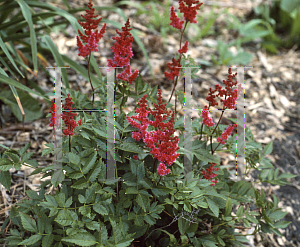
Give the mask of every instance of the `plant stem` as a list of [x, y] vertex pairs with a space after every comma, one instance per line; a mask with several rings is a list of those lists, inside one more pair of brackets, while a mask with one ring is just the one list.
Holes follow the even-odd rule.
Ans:
[[71, 152], [71, 136], [69, 134], [69, 152]]
[[[222, 110], [222, 113], [217, 124], [210, 137], [210, 141], [212, 154], [214, 153], [212, 146], [212, 137], [220, 122], [222, 118], [224, 111], [226, 108]], [[217, 147], [221, 144], [219, 142], [219, 145]]]
[[[174, 86], [170, 97], [168, 103], [169, 103], [172, 97], [175, 90], [175, 88], [177, 84], [179, 76], [177, 76], [175, 81], [174, 79]], [[185, 22], [185, 25], [182, 31], [181, 30], [180, 45], [180, 49], [181, 49], [183, 34], [186, 28], [188, 22]], [[179, 65], [180, 65], [181, 57], [182, 59], [182, 54], [180, 53], [179, 61]], [[176, 93], [175, 95], [175, 113], [176, 111]]]

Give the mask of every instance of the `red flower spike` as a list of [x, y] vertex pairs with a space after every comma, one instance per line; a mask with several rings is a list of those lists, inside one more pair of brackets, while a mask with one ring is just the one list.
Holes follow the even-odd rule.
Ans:
[[202, 111], [203, 124], [204, 124], [209, 127], [211, 127], [215, 125], [215, 123], [214, 123], [212, 118], [210, 118], [208, 114], [209, 114], [209, 112], [207, 106], [207, 104], [204, 109]]
[[[98, 43], [99, 41], [103, 36], [106, 30], [106, 24], [105, 22], [100, 32], [97, 30], [94, 32], [92, 32], [92, 29], [97, 29], [97, 28], [99, 24], [102, 19], [102, 17], [96, 20], [92, 19], [98, 17], [98, 15], [94, 15], [95, 8], [92, 8], [93, 5], [90, 0], [88, 6], [89, 10], [84, 10], [86, 11], [86, 15], [81, 15], [85, 20], [86, 18], [86, 23], [82, 22], [78, 20], [78, 23], [83, 27], [85, 31], [85, 35], [82, 34], [80, 30], [78, 30], [78, 31], [80, 38], [77, 35], [77, 44], [79, 51], [79, 56], [87, 57], [93, 51], [98, 51]], [[88, 44], [83, 45], [82, 42]]]
[[158, 168], [157, 169], [158, 173], [160, 176], [164, 176], [170, 173], [170, 169], [166, 169], [166, 167], [164, 163], [160, 163]]
[[[67, 129], [63, 130], [64, 135], [68, 135], [72, 136], [74, 134], [73, 131], [78, 125], [82, 125], [82, 123], [81, 119], [80, 119], [77, 124], [76, 122], [73, 118], [77, 116], [77, 113], [68, 112], [64, 111], [62, 114], [62, 119], [66, 125], [67, 127]], [[63, 109], [66, 110], [76, 110], [76, 108], [72, 108], [73, 103], [74, 104], [71, 100], [73, 99], [69, 97], [70, 95], [71, 94], [67, 94], [68, 97], [65, 99], [66, 103], [62, 105]], [[53, 116], [51, 117], [49, 126], [53, 126], [54, 125], [55, 115], [55, 104], [53, 99], [51, 109], [49, 112]]]
[[228, 139], [228, 138], [231, 134], [234, 128], [237, 127], [237, 124], [233, 124], [231, 125], [225, 129], [223, 133], [221, 134], [221, 138], [218, 137], [217, 140], [219, 142], [223, 145], [226, 143], [224, 141]]
[[[161, 162], [157, 170], [159, 175], [163, 176], [170, 173], [170, 169], [166, 169], [164, 162], [170, 166], [180, 155], [175, 152], [179, 149], [178, 145], [179, 139], [178, 137], [171, 137], [175, 131], [173, 124], [174, 124], [174, 112], [166, 110], [166, 104], [162, 104], [162, 98], [161, 91], [159, 88], [158, 93], [158, 104], [154, 104], [156, 110], [146, 109], [147, 105], [147, 99], [148, 95], [144, 95], [138, 104], [140, 108], [138, 108], [134, 111], [139, 114], [137, 116], [127, 117], [128, 122], [133, 126], [140, 130], [132, 133], [132, 138], [138, 141], [143, 140], [147, 147], [151, 149], [150, 153]], [[149, 125], [159, 129], [158, 130], [150, 131], [148, 133], [147, 129]], [[147, 117], [150, 113], [155, 119], [155, 121], [150, 121]], [[171, 119], [166, 123], [162, 120], [167, 120], [171, 113], [172, 113]], [[138, 120], [140, 123], [135, 122], [134, 120]]]
[[55, 100], [53, 100], [52, 103], [49, 113], [51, 113], [50, 123], [49, 126], [51, 126], [51, 127], [55, 125], [56, 127], [58, 124], [59, 123], [55, 122]]
[[170, 18], [171, 22], [170, 25], [177, 29], [181, 30], [183, 26], [184, 22], [185, 21], [181, 21], [179, 17], [176, 15], [175, 10], [173, 5], [170, 9]]
[[[209, 180], [217, 176], [218, 175], [213, 173], [214, 171], [218, 171], [220, 169], [218, 168], [212, 168], [217, 164], [215, 163], [210, 163], [209, 169], [208, 167], [205, 172], [204, 170], [201, 171], [204, 176], [204, 180], [205, 179]], [[210, 185], [212, 186], [216, 185], [214, 184], [218, 182], [218, 178], [214, 179], [216, 180], [211, 180], [211, 182], [214, 182]]]
[[[195, 19], [197, 14], [197, 10], [199, 10], [201, 5], [204, 3], [199, 3], [199, 0], [179, 0], [179, 6], [180, 12], [184, 14], [184, 18], [188, 23], [188, 21], [192, 23], [198, 23]], [[192, 7], [193, 4], [196, 4], [196, 6]], [[187, 6], [184, 5], [186, 4]]]
[[126, 67], [124, 71], [123, 72], [118, 74], [117, 77], [118, 79], [126, 81], [130, 84], [137, 78], [139, 71], [137, 70], [136, 69], [134, 73], [131, 73], [131, 70], [129, 58], [132, 58], [133, 55], [132, 48], [133, 37], [129, 31], [133, 29], [131, 28], [130, 27], [129, 29], [130, 25], [129, 18], [125, 24], [125, 27], [122, 27], [122, 32], [116, 30], [117, 34], [121, 37], [115, 37], [111, 38], [117, 42], [111, 48], [111, 49], [114, 53], [114, 61], [108, 59], [108, 67]]
[[180, 68], [176, 68], [176, 67], [180, 67], [183, 66], [179, 64], [179, 59], [177, 60], [173, 58], [172, 59], [172, 63], [168, 63], [168, 68], [170, 69], [170, 73], [166, 71], [164, 73], [166, 77], [170, 80], [173, 80], [175, 76], [178, 76], [180, 72]]
[[184, 45], [181, 49], [178, 50], [178, 52], [182, 54], [182, 53], [186, 53], [188, 49], [189, 42], [187, 40]]

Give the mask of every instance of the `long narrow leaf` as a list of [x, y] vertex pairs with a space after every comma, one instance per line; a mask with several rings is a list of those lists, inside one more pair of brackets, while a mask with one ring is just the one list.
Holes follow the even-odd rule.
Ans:
[[[67, 67], [64, 64], [63, 60], [61, 55], [57, 49], [57, 48], [51, 39], [48, 35], [45, 35], [44, 39], [52, 53], [56, 62], [58, 67]], [[65, 70], [63, 68], [62, 71], [62, 76], [63, 82], [68, 89], [70, 88], [69, 85], [69, 81]]]
[[7, 57], [13, 65], [15, 68], [20, 74], [24, 79], [24, 76], [20, 70], [19, 70], [10, 54], [7, 49], [6, 46], [3, 41], [0, 35], [0, 46], [6, 55]]
[[[10, 85], [9, 85], [11, 89], [18, 104], [20, 110], [22, 114], [22, 120], [23, 126], [24, 128], [25, 115], [22, 105], [20, 101], [19, 95], [18, 94], [14, 86]], [[4, 75], [8, 76], [6, 72], [1, 68], [0, 69], [0, 73], [4, 74]]]
[[6, 63], [2, 57], [0, 57], [0, 61], [4, 66], [4, 68], [7, 68], [10, 73], [18, 80], [17, 76], [16, 75], [10, 68], [7, 63]]
[[26, 2], [25, 2], [22, 0], [16, 0], [20, 6], [24, 17], [26, 20], [29, 26], [30, 32], [30, 37], [32, 53], [32, 57], [34, 69], [34, 71], [37, 75], [37, 67], [38, 69], [37, 62], [37, 44], [35, 30], [33, 26], [32, 18], [30, 9]]

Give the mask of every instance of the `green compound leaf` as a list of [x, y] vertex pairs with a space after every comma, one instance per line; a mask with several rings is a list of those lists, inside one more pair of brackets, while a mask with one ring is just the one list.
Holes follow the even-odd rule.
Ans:
[[97, 242], [95, 237], [89, 233], [77, 233], [77, 234], [70, 236], [62, 238], [62, 242], [63, 241], [75, 244], [81, 246], [92, 246], [96, 244]]

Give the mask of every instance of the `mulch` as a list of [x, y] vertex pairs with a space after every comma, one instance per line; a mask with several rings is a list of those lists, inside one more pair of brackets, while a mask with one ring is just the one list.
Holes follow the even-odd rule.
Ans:
[[[297, 46], [287, 50], [282, 48], [277, 55], [269, 55], [254, 43], [250, 43], [242, 47], [253, 54], [254, 58], [248, 66], [254, 67], [245, 70], [245, 98], [246, 126], [251, 129], [256, 141], [264, 145], [273, 141], [273, 152], [267, 156], [271, 160], [274, 167], [279, 169], [280, 173], [286, 173], [299, 174], [300, 170], [300, 107], [300, 67], [300, 52]], [[157, 30], [153, 31], [146, 27], [149, 20], [149, 15], [137, 16], [135, 9], [123, 5], [122, 9], [130, 20], [131, 25], [139, 31], [139, 36], [145, 46], [155, 75], [155, 80], [151, 77], [147, 63], [137, 44], [133, 43], [134, 56], [130, 63], [133, 70], [138, 69], [147, 82], [153, 86], [158, 84], [162, 91], [164, 100], [168, 101], [172, 86], [162, 73], [167, 70], [167, 65], [179, 48], [179, 34], [168, 35], [165, 41]], [[32, 145], [29, 151], [34, 152], [33, 158], [37, 160], [41, 166], [47, 166], [53, 161], [50, 155], [40, 157], [46, 143], [53, 141], [53, 131], [46, 116], [50, 108], [43, 99], [37, 98], [44, 114], [42, 118], [33, 122], [26, 122], [24, 132], [21, 124], [14, 118], [6, 105], [1, 105], [1, 114], [4, 120], [0, 134], [0, 143], [14, 149], [18, 149], [30, 141]], [[259, 233], [250, 238], [250, 246], [294, 246], [300, 246], [300, 176], [288, 180], [291, 184], [284, 186], [275, 186], [267, 184], [254, 184], [256, 188], [264, 190], [268, 199], [272, 201], [272, 194], [276, 195], [280, 201], [278, 206], [288, 213], [283, 220], [293, 222], [285, 229], [280, 230], [283, 236], [279, 237], [274, 234], [264, 234], [266, 241], [262, 243]], [[25, 191], [29, 189], [36, 190], [41, 182], [41, 175], [28, 176], [33, 170], [23, 165], [20, 171], [11, 168], [12, 182], [11, 193], [8, 193], [0, 184], [0, 226], [9, 214], [10, 207], [15, 203], [26, 196]], [[224, 66], [212, 67], [202, 66], [193, 85], [193, 99], [201, 105], [206, 104], [206, 96], [210, 87], [218, 83], [222, 86], [222, 80], [226, 78], [228, 67]], [[215, 49], [209, 45], [215, 43], [217, 38], [227, 42], [233, 39], [231, 32], [225, 29], [225, 15], [221, 15], [217, 20], [214, 26], [215, 30], [219, 30], [218, 37], [211, 35], [189, 45], [189, 53], [196, 61], [200, 58], [206, 60], [210, 60], [210, 54], [217, 54]], [[66, 55], [81, 64], [86, 64], [83, 58], [77, 56], [76, 35], [71, 26], [66, 30], [68, 35], [51, 33], [52, 38], [61, 53]], [[237, 5], [230, 1], [223, 1], [214, 2], [205, 0], [200, 13], [205, 16], [212, 11], [212, 3], [218, 4], [218, 8], [214, 10], [216, 14], [228, 6], [230, 13], [236, 16], [246, 16], [251, 10], [253, 4], [249, 1], [244, 5]], [[94, 55], [99, 66], [105, 66], [107, 59], [112, 59], [113, 55], [110, 48], [114, 41], [110, 38], [116, 35], [115, 28], [109, 25], [103, 39], [99, 43], [100, 52], [95, 52]], [[70, 76], [71, 88], [91, 95], [90, 85], [84, 79], [78, 78], [74, 72], [68, 72]], [[38, 73], [38, 84], [47, 92], [53, 91], [53, 83], [45, 77], [44, 73]], [[104, 11], [99, 16], [123, 23], [118, 14]], [[222, 154], [222, 164], [235, 164], [235, 156]], [[258, 181], [258, 171], [253, 171], [248, 175], [247, 179]], [[108, 0], [95, 2], [100, 6], [111, 6], [112, 2]], [[71, 7], [83, 7], [84, 1], [72, 1]], [[128, 105], [126, 111], [132, 111], [135, 103], [132, 99]], [[52, 57], [48, 57], [48, 66], [55, 66], [55, 62]], [[177, 88], [183, 91], [183, 82], [179, 82]], [[244, 171], [243, 163], [239, 163], [239, 172]], [[189, 28], [188, 33], [193, 36], [193, 29]], [[214, 119], [218, 119], [219, 113], [214, 113]], [[9, 227], [5, 230], [5, 234], [9, 234]], [[178, 6], [177, 0], [174, 4], [176, 10]], [[192, 117], [198, 117], [198, 113], [194, 113]], [[0, 147], [1, 154], [5, 150]], [[158, 7], [159, 11], [163, 12], [162, 8]], [[187, 41], [187, 35], [182, 39]], [[56, 7], [62, 7], [59, 3]]]

